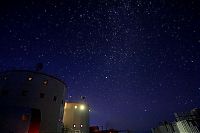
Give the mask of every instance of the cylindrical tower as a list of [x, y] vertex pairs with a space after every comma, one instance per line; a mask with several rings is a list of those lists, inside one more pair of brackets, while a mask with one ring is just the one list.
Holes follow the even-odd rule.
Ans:
[[[15, 116], [20, 116], [18, 115], [13, 115], [17, 112], [20, 114], [20, 107], [23, 111], [25, 108], [30, 110], [27, 112], [33, 112], [28, 114], [29, 116], [23, 116], [19, 119], [25, 120], [30, 118], [29, 123], [33, 122], [32, 123], [32, 127], [29, 127], [26, 132], [30, 132], [36, 130], [37, 127], [40, 133], [58, 133], [62, 131], [62, 127], [63, 125], [62, 121], [64, 109], [65, 87], [66, 89], [65, 83], [58, 79], [54, 77], [40, 72], [21, 70], [15, 70], [11, 71], [7, 71], [0, 74], [0, 105], [2, 109], [0, 112], [3, 112], [5, 115], [9, 115], [9, 113], [5, 113], [8, 108], [14, 111], [10, 111], [10, 115]], [[9, 128], [9, 132], [12, 132], [12, 128], [20, 133], [22, 133], [15, 128], [17, 127], [6, 127]], [[0, 121], [6, 121], [4, 116], [4, 120], [1, 120], [0, 116]], [[38, 121], [39, 125], [36, 125]], [[17, 107], [17, 111], [16, 110]]]
[[64, 111], [64, 115], [63, 119], [64, 127], [66, 133], [89, 133], [89, 108], [87, 104], [86, 103], [72, 102], [66, 102], [65, 104]]

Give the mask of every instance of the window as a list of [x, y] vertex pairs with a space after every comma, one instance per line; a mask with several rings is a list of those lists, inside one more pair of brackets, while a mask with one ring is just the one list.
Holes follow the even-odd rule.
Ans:
[[46, 79], [44, 82], [43, 80], [43, 85], [46, 86], [47, 86], [48, 82]]
[[40, 93], [40, 98], [44, 98], [45, 94], [44, 93]]
[[1, 95], [4, 96], [8, 95], [8, 90], [1, 90]]
[[57, 97], [55, 95], [53, 98], [53, 101], [56, 101], [57, 99]]
[[28, 90], [22, 90], [22, 96], [27, 96]]
[[22, 121], [28, 121], [29, 117], [28, 115], [24, 114], [23, 114], [21, 118]]
[[79, 130], [75, 130], [75, 133], [81, 133], [81, 131]]

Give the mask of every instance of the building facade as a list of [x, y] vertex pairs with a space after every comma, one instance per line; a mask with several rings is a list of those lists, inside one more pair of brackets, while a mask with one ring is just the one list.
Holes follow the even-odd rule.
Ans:
[[190, 121], [186, 120], [182, 120], [177, 122], [176, 121], [177, 130], [178, 128], [178, 133], [200, 133], [199, 129], [195, 123], [195, 122]]
[[[0, 130], [2, 131], [13, 133], [61, 133], [63, 126], [62, 120], [64, 111], [64, 102], [66, 86], [64, 82], [52, 76], [42, 73], [33, 71], [19, 70], [15, 70], [11, 71], [7, 71], [0, 74], [0, 104], [1, 108], [0, 112], [3, 117], [0, 117]], [[6, 122], [8, 124], [2, 124]], [[18, 125], [19, 126], [13, 126]]]
[[64, 114], [63, 121], [64, 125], [65, 133], [89, 133], [89, 107], [86, 103], [80, 102], [82, 103], [76, 102], [66, 102], [65, 105], [64, 110]]
[[152, 133], [177, 133], [176, 124], [177, 123], [171, 123], [164, 121], [166, 122], [162, 122], [159, 124], [161, 125], [155, 128], [153, 128], [151, 129]]
[[182, 133], [188, 133], [186, 132], [191, 133], [189, 132], [194, 133], [200, 133], [200, 109], [194, 108], [196, 109], [191, 110], [190, 112], [182, 113], [175, 113], [176, 121], [176, 126], [179, 132]]
[[172, 123], [165, 122], [163, 123], [159, 126], [155, 128], [152, 128], [152, 133], [200, 133], [200, 109], [196, 109], [198, 108], [191, 110], [190, 112], [182, 113], [176, 113], [174, 114], [176, 119], [176, 121]]

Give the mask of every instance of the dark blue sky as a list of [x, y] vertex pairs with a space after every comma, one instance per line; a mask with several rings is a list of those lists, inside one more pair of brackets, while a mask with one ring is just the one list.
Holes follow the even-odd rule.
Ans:
[[91, 125], [97, 125], [122, 129], [129, 129], [141, 132], [149, 130], [163, 120], [172, 120], [174, 112], [188, 111], [195, 107], [199, 107], [200, 89], [200, 24], [200, 13], [199, 9], [200, 5], [198, 0], [183, 1], [153, 0], [146, 1], [142, 0], [34, 0], [19, 0], [17, 1], [5, 0], [0, 1], [0, 66], [1, 70], [16, 68], [33, 69], [36, 63], [41, 62], [44, 64], [44, 72], [54, 75], [65, 81], [68, 86], [68, 96], [72, 96], [71, 100], [78, 100], [81, 95], [86, 96], [87, 101], [91, 107]]

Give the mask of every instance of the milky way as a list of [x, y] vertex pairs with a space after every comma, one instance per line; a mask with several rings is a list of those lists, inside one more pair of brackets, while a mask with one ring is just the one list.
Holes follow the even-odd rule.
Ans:
[[198, 0], [182, 1], [148, 0], [150, 1], [137, 0], [46, 0], [39, 1], [35, 0], [30, 1], [26, 0], [10, 1], [0, 1], [0, 67], [1, 71], [9, 69], [29, 69], [34, 70], [35, 63], [42, 62], [44, 65], [44, 72], [56, 76], [65, 81], [68, 87], [68, 91], [66, 99], [75, 100], [80, 100], [80, 96], [86, 96], [86, 100], [89, 104], [91, 108], [91, 125], [98, 125], [106, 128], [129, 129], [140, 132], [148, 131], [152, 127], [156, 126], [161, 120], [172, 120], [174, 112], [178, 112], [187, 111], [200, 105], [199, 101], [200, 95], [200, 34], [200, 13], [199, 9], [200, 5]]

